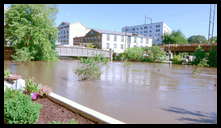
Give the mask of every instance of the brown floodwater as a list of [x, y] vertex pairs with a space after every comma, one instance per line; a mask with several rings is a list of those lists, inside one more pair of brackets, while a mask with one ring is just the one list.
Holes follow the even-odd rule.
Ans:
[[4, 69], [8, 68], [11, 72], [21, 74], [26, 79], [32, 77], [37, 82], [51, 87], [54, 92], [81, 104], [100, 112], [127, 123], [217, 123], [217, 88], [213, 85], [217, 83], [217, 68], [199, 68], [188, 65], [174, 65], [155, 63], [145, 63], [133, 62], [129, 63], [117, 62], [111, 62], [105, 66], [101, 66], [102, 74], [100, 80], [80, 81], [74, 73], [74, 70], [81, 65], [78, 60], [61, 60], [57, 62], [45, 62], [15, 63], [8, 61], [4, 61]]

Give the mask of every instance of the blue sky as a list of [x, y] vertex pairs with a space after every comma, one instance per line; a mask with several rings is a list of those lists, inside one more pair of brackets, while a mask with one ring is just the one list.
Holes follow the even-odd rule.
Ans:
[[[145, 15], [152, 18], [154, 22], [158, 22], [163, 21], [173, 30], [180, 30], [184, 33], [186, 37], [193, 35], [199, 35], [197, 34], [204, 35], [207, 39], [208, 33], [209, 4], [58, 4], [57, 6], [59, 9], [56, 20], [56, 25], [59, 25], [63, 21], [74, 23], [75, 22], [79, 22], [86, 26], [90, 28], [97, 28], [101, 29], [117, 31], [121, 31], [121, 28], [124, 26], [143, 24]], [[215, 17], [214, 35], [217, 35], [217, 14]]]

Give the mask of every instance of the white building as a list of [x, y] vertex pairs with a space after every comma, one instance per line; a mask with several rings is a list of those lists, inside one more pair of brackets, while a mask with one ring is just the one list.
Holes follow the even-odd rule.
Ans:
[[127, 48], [136, 47], [151, 47], [152, 45], [152, 39], [149, 38], [142, 35], [140, 35], [129, 33], [115, 32], [103, 30], [93, 29], [92, 29], [83, 37], [74, 38], [74, 42], [79, 45], [84, 45], [84, 46], [90, 43], [94, 44], [98, 48], [106, 50], [112, 50], [116, 53], [120, 53], [124, 52]]
[[62, 22], [58, 27], [59, 32], [58, 34], [58, 38], [57, 45], [69, 46], [73, 46], [73, 38], [77, 37], [86, 36], [84, 35], [90, 31], [90, 29], [89, 29], [83, 25], [78, 22], [76, 23], [71, 23], [73, 24], [66, 22]]
[[146, 24], [131, 26], [126, 26], [122, 28], [122, 32], [127, 32], [131, 33], [145, 35], [143, 36], [149, 37], [153, 39], [153, 44], [154, 44], [158, 45], [162, 43], [163, 37], [164, 34], [167, 33], [171, 33], [171, 29], [163, 22], [158, 22], [156, 23]]

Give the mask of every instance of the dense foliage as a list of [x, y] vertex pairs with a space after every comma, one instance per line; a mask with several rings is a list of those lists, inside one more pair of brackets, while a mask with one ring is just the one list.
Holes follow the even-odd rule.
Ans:
[[82, 58], [80, 59], [80, 63], [84, 65], [79, 68], [75, 70], [75, 74], [78, 76], [79, 80], [87, 80], [98, 79], [100, 77], [101, 73], [100, 69], [98, 64], [106, 64], [108, 61], [108, 59], [103, 57], [102, 55], [96, 55], [95, 57], [87, 58]]
[[148, 56], [146, 57], [144, 57], [144, 61], [155, 62], [160, 62], [165, 60], [166, 58], [166, 52], [163, 50], [158, 46], [151, 46], [153, 47], [148, 47], [144, 48], [144, 52], [145, 50]]
[[23, 62], [29, 61], [33, 60], [34, 57], [32, 56], [28, 49], [29, 48], [24, 47], [20, 49], [15, 49], [15, 53], [16, 54], [12, 55], [13, 60]]
[[200, 61], [197, 65], [197, 66], [204, 67], [208, 67], [209, 65], [208, 64], [208, 60], [205, 58], [204, 58], [201, 60]]
[[7, 69], [5, 70], [4, 71], [4, 78], [6, 78], [12, 73]]
[[166, 53], [158, 46], [151, 46], [153, 47], [148, 47], [140, 48], [136, 47], [132, 48], [128, 48], [124, 53], [119, 54], [119, 55], [114, 57], [115, 60], [123, 60], [136, 61], [153, 62], [160, 62], [164, 60], [165, 59]]
[[87, 46], [87, 48], [95, 48], [96, 46], [92, 43], [88, 43]]
[[197, 58], [194, 59], [193, 64], [197, 65], [198, 64], [199, 64], [202, 59], [206, 57], [206, 53], [203, 49], [202, 47], [198, 47], [194, 52], [193, 55]]
[[26, 80], [25, 86], [26, 84], [25, 89], [26, 93], [29, 94], [30, 94], [34, 92], [39, 92], [40, 89], [38, 84], [33, 81], [34, 80], [28, 79], [30, 80]]
[[187, 44], [188, 43], [186, 38], [182, 32], [178, 30], [179, 31], [174, 31], [170, 34], [165, 34], [163, 37], [163, 43], [166, 44]]
[[143, 59], [144, 49], [145, 48], [136, 47], [132, 47], [134, 48], [129, 48], [124, 51], [126, 52], [124, 52], [126, 56], [128, 59], [128, 60], [132, 61], [136, 61], [141, 60]]
[[183, 60], [183, 57], [180, 55], [174, 55], [172, 61], [173, 64], [182, 64]]
[[19, 91], [9, 89], [5, 89], [7, 90], [4, 93], [4, 120], [5, 120], [7, 124], [32, 124], [36, 123], [39, 117], [41, 107], [43, 107], [39, 104], [33, 103], [30, 97], [31, 96], [28, 96]]
[[209, 52], [208, 61], [209, 66], [212, 67], [217, 67], [217, 47], [213, 47]]
[[205, 36], [199, 35], [194, 35], [188, 38], [188, 43], [207, 43], [208, 42]]
[[211, 43], [217, 43], [217, 36], [210, 38]]
[[13, 4], [8, 10], [5, 14], [5, 26], [4, 33], [6, 42], [10, 42], [15, 49], [15, 54], [13, 58], [18, 61], [41, 60], [55, 60], [57, 59], [57, 55], [54, 49], [58, 31], [54, 24], [55, 14], [57, 13], [57, 9], [55, 6], [51, 5], [47, 5], [39, 4], [35, 5], [31, 4]]

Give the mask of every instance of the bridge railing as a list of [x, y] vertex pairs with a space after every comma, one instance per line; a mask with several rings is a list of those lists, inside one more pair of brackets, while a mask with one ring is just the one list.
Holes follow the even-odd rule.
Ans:
[[112, 59], [112, 51], [105, 50], [92, 48], [76, 47], [70, 47], [58, 46], [57, 48], [56, 46], [56, 51], [57, 51], [59, 56], [72, 56], [87, 57], [92, 57], [98, 54], [102, 54], [104, 57], [108, 57], [108, 58]]
[[209, 51], [213, 46], [217, 46], [217, 43], [213, 43], [215, 44], [171, 44], [163, 45], [160, 47], [167, 51], [182, 52], [194, 52], [198, 46], [201, 46], [205, 51]]

